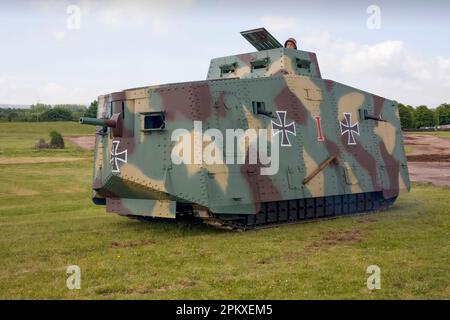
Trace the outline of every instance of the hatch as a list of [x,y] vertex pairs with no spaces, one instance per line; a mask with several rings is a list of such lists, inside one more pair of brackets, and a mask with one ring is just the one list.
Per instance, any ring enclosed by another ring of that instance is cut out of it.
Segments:
[[267,50],[278,48],[283,48],[282,44],[277,41],[264,27],[259,28],[241,32],[241,35],[251,43],[258,51]]

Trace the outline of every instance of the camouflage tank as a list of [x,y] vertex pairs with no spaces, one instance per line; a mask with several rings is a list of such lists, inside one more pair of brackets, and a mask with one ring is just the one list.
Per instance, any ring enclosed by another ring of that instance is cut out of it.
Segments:
[[183,215],[193,215],[214,226],[231,229],[247,229],[369,212],[388,208],[402,191],[409,191],[410,184],[397,105],[394,101],[321,77],[318,61],[314,53],[284,48],[264,27],[240,33],[259,51],[212,59],[206,80],[135,88],[100,96],[97,118],[81,118],[80,123],[97,125],[93,182],[94,203],[106,206],[107,211],[130,217],[174,219]]

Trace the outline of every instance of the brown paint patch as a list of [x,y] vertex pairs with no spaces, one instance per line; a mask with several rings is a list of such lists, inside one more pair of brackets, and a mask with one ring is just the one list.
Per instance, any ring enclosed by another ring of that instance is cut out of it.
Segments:
[[398,196],[399,192],[399,173],[400,169],[399,162],[393,155],[389,154],[384,143],[380,141],[379,146],[380,152],[385,164],[389,179],[389,188],[383,190],[383,196],[387,199],[392,198]]
[[142,240],[139,240],[123,242],[119,242],[115,241],[111,242],[110,247],[111,248],[126,248],[143,246],[151,244],[154,244],[155,242],[154,240],[146,239]]
[[256,209],[254,213],[260,212],[261,208],[261,202],[275,201],[282,200],[283,196],[274,184],[270,177],[272,176],[261,175],[261,168],[264,166],[260,163],[258,155],[258,159],[257,164],[249,164],[249,149],[247,148],[245,163],[239,167],[242,175],[246,181],[249,188],[251,192],[253,201],[255,204]]
[[227,108],[225,102],[226,91],[221,91],[216,101],[215,106],[216,109],[219,117],[223,118],[224,117],[227,115]]
[[242,54],[235,56],[240,60],[246,65],[250,67],[251,66],[251,62],[255,59],[253,55],[249,54]]
[[211,114],[212,97],[209,88],[208,84],[203,82],[204,83],[196,83],[188,85],[185,84],[167,87],[156,88],[155,92],[161,96],[163,108],[166,113],[166,118],[169,120],[173,120],[180,116],[193,121],[198,120],[202,121],[207,119]]
[[326,149],[328,150],[330,156],[334,156],[338,158],[338,160],[341,154],[340,150],[335,142],[331,141],[333,140],[326,139],[325,142]]
[[133,215],[133,212],[124,206],[121,198],[107,198],[106,205],[106,211],[109,212],[117,213],[121,215]]
[[192,84],[193,95],[196,103],[194,109],[195,107],[195,116],[197,116],[197,120],[205,120],[211,116],[212,98],[211,93],[209,87],[207,83],[203,83],[199,84]]
[[382,111],[385,98],[376,95],[372,95],[374,107],[374,113],[375,117],[379,117]]
[[367,171],[371,179],[372,183],[373,191],[377,191],[381,189],[377,182],[377,163],[375,158],[366,150],[364,148],[357,140],[356,145],[348,145],[347,143],[348,141],[347,134],[341,136],[341,141],[348,153],[353,155],[353,156],[357,161],[360,165],[362,167]]
[[288,86],[284,86],[280,93],[275,97],[274,102],[277,110],[282,110],[287,111],[287,118],[292,120],[301,125],[305,125],[307,120],[308,111],[304,105],[296,95],[290,90]]
[[321,74],[318,62],[317,57],[315,53],[310,53],[312,52],[308,53],[309,55],[309,57],[313,64],[315,65],[316,69],[316,75],[317,77],[321,78]]
[[126,95],[125,91],[123,91],[119,92],[111,93],[110,98],[111,96],[111,101],[127,100],[126,99]]
[[325,80],[325,83],[327,91],[330,92],[333,90],[335,82],[331,80]]
[[100,175],[97,175],[94,180],[93,183],[92,187],[93,189],[97,189],[97,190],[103,187],[103,185],[102,180]]

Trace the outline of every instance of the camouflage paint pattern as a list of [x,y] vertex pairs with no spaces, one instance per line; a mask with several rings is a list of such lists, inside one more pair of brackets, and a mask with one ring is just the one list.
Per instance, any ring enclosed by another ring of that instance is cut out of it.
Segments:
[[[382,191],[386,199],[394,198],[402,191],[409,191],[410,184],[400,125],[399,115],[396,102],[329,80],[322,79],[315,53],[283,48],[212,59],[206,81],[202,81],[160,85],[126,90],[99,97],[98,118],[107,119],[120,112],[123,124],[119,134],[109,127],[104,134],[101,127],[97,127],[94,172],[94,199],[106,202],[108,211],[121,214],[176,218],[176,204],[192,204],[220,214],[256,214],[263,202],[377,191]],[[193,121],[203,121],[203,130],[216,127],[224,133],[224,129],[250,128],[271,130],[271,118],[254,112],[251,103],[256,101],[265,103],[265,109],[274,113],[278,110],[287,112],[287,122],[295,122],[296,136],[290,136],[291,148],[280,148],[280,165],[277,175],[264,176],[257,173],[260,165],[242,164],[226,164],[220,165],[192,164],[174,165],[171,160],[171,153],[175,143],[170,140],[174,129],[184,128],[193,133]],[[144,131],[145,116],[164,111],[165,125],[164,130]],[[302,181],[331,156],[337,157],[337,163],[326,167],[305,185]],[[349,144],[348,134],[342,134],[341,123],[351,126],[358,122],[359,135],[355,135],[355,144]],[[115,165],[111,153],[124,157],[126,152],[126,162],[118,160],[119,172],[114,172]],[[376,118],[381,117],[384,121],[365,119],[364,112]],[[323,139],[318,136],[317,121],[319,116]],[[345,114],[350,114],[351,124],[346,118]]]

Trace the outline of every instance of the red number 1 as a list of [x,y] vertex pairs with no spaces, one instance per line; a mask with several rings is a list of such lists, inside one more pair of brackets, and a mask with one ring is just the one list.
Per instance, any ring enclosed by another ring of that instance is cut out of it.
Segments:
[[318,136],[318,141],[324,141],[324,138],[321,126],[321,120],[320,116],[316,116],[315,118],[317,130]]

